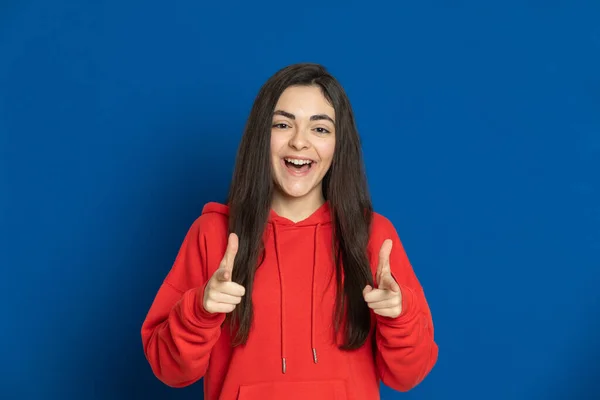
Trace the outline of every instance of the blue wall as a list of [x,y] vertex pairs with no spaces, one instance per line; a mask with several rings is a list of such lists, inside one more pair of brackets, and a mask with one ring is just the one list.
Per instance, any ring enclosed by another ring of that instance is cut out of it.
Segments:
[[311,61],[323,63],[343,82],[353,103],[362,136],[375,209],[394,221],[427,294],[434,317],[441,358],[429,377],[415,391],[402,395],[384,389],[383,399],[557,399],[599,396],[600,260],[600,6],[599,2],[520,1],[491,3],[478,1],[389,2],[275,2],[255,8],[254,3],[213,5],[200,1],[126,1],[84,2],[4,1],[0,7],[0,143],[1,263],[0,398],[7,399],[198,399],[202,392],[201,385],[175,391],[156,381],[143,355],[139,329],[156,290],[169,269],[186,230],[208,200],[223,200],[229,183],[236,147],[256,91],[274,71],[292,62]]

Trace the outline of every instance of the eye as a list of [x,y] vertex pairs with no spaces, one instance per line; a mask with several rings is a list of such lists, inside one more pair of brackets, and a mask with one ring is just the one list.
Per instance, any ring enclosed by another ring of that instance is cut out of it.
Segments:
[[284,129],[289,128],[289,125],[288,125],[284,123],[278,123],[273,125],[273,128]]
[[326,129],[321,127],[318,127],[314,129],[319,133],[330,133],[330,131]]

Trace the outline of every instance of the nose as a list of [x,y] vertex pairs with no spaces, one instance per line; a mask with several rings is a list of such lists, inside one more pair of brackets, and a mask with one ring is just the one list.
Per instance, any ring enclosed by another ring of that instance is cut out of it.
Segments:
[[296,150],[301,150],[306,149],[310,147],[310,142],[305,128],[299,125],[294,131],[293,135],[290,137],[289,144],[290,147]]

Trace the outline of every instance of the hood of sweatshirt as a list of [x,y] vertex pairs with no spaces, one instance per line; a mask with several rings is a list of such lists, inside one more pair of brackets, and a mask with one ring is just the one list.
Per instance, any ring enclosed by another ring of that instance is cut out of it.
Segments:
[[[285,328],[286,322],[286,286],[287,282],[282,264],[282,248],[278,236],[282,230],[286,229],[303,228],[308,228],[312,235],[311,239],[314,243],[314,252],[311,258],[312,280],[310,310],[310,340],[312,357],[315,365],[318,361],[315,336],[317,319],[315,317],[316,298],[315,279],[317,264],[320,257],[330,250],[329,248],[322,248],[324,243],[319,236],[323,227],[330,224],[332,220],[329,203],[325,202],[307,218],[301,221],[295,222],[279,215],[273,210],[270,211],[267,223],[267,233],[266,240],[270,240],[267,234],[271,234],[274,245],[280,289],[280,336],[281,352],[282,372],[286,374],[286,352],[287,348]],[[221,214],[225,216],[229,216],[229,207],[224,204],[214,202],[210,202],[205,205],[201,214],[214,213]]]

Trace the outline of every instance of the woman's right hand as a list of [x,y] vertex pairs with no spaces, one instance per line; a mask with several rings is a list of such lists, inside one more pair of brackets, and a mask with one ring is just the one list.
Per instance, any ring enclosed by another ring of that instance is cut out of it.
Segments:
[[245,294],[245,288],[237,283],[231,281],[233,272],[234,261],[238,250],[238,236],[234,233],[230,233],[228,240],[228,244],[223,258],[218,269],[217,269],[208,282],[204,291],[203,308],[210,313],[228,313],[232,312]]

